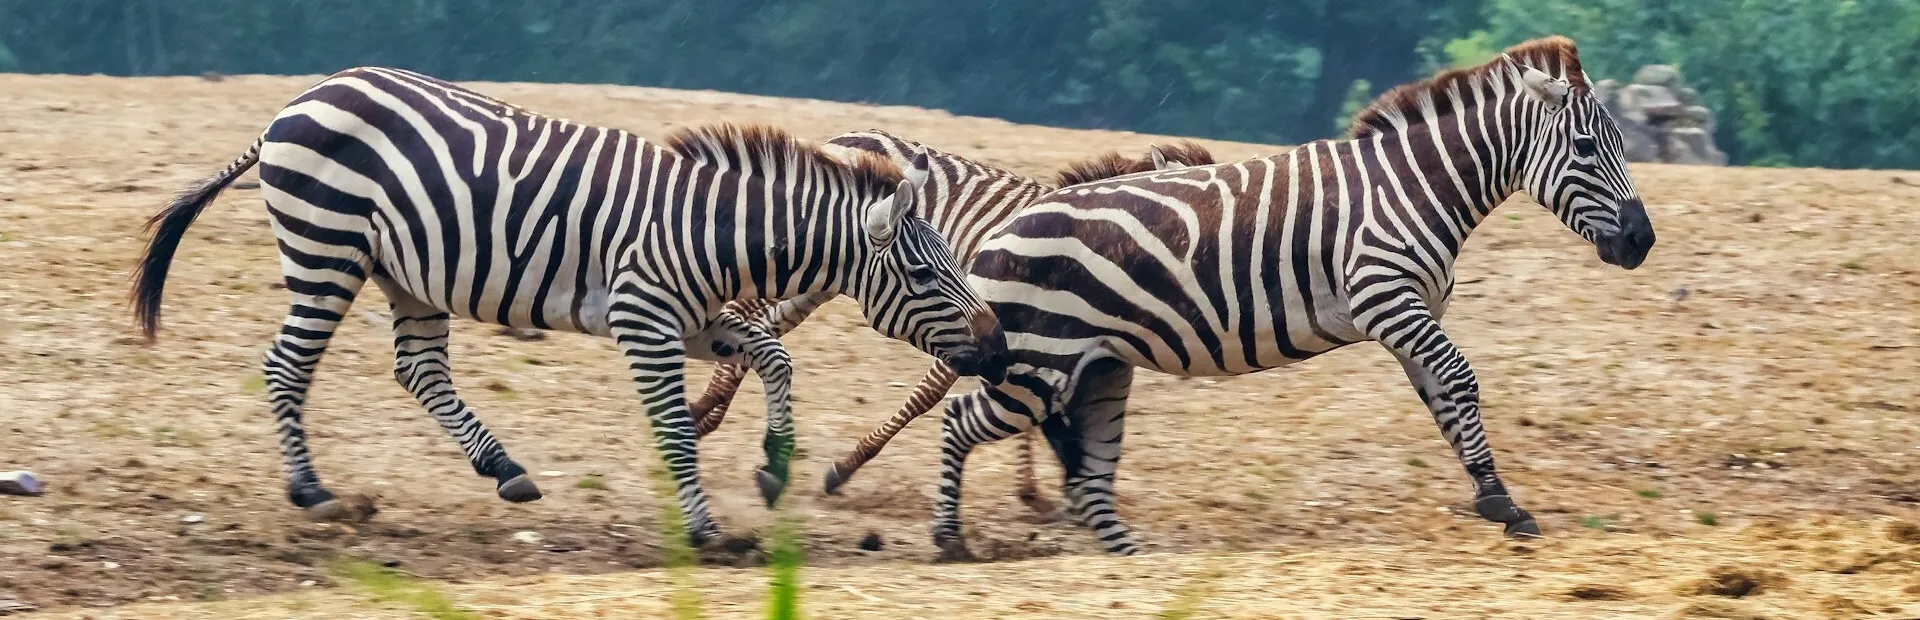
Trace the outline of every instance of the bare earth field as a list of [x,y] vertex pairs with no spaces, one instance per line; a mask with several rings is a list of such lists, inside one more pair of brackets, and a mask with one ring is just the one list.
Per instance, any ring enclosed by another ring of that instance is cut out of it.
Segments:
[[[1153,553],[1139,558],[1105,558],[1090,534],[1067,524],[1036,524],[1012,496],[1012,443],[983,447],[969,462],[966,513],[983,565],[934,565],[926,526],[938,459],[936,420],[917,422],[836,498],[820,494],[820,470],[890,412],[929,363],[917,351],[867,330],[853,304],[839,300],[785,340],[796,356],[800,459],[785,506],[806,520],[803,608],[812,618],[1150,617],[1183,596],[1200,602],[1195,618],[1515,617],[1920,618],[1920,250],[1920,172],[1641,166],[1633,170],[1660,238],[1646,266],[1632,273],[1606,266],[1542,209],[1519,199],[1499,210],[1468,244],[1448,330],[1478,368],[1496,456],[1520,503],[1538,515],[1549,540],[1514,544],[1471,514],[1464,476],[1391,357],[1374,345],[1358,345],[1285,370],[1222,381],[1143,374],[1136,381],[1119,505]],[[456,382],[519,461],[542,475],[545,500],[507,505],[391,377],[384,299],[370,286],[324,362],[307,417],[321,475],[335,490],[378,494],[379,515],[355,527],[311,523],[287,503],[257,364],[286,307],[273,242],[257,189],[230,189],[195,225],[174,265],[160,342],[139,340],[124,304],[127,273],[143,244],[137,227],[172,196],[238,156],[280,106],[318,77],[122,78],[0,75],[0,470],[33,469],[50,487],[42,498],[0,497],[0,595],[43,607],[34,617],[410,618],[330,579],[329,558],[354,555],[443,582],[448,597],[487,618],[660,617],[673,590],[660,566],[659,511],[647,472],[657,466],[631,384],[610,342],[566,333],[524,342],[475,323],[455,323]],[[673,126],[719,120],[773,122],[812,140],[875,126],[1035,176],[1109,148],[1137,155],[1158,136],[1025,126],[916,109],[595,85],[478,84],[478,89],[540,111],[659,137]],[[728,423],[702,446],[705,478],[723,525],[744,530],[772,523],[751,482],[760,460],[759,386],[749,380]],[[711,615],[755,617],[765,571],[718,562],[695,573]],[[1283,147],[1204,141],[1222,159],[1278,153]],[[870,532],[887,542],[877,553],[856,546]],[[588,474],[602,477],[605,490],[575,487]]]

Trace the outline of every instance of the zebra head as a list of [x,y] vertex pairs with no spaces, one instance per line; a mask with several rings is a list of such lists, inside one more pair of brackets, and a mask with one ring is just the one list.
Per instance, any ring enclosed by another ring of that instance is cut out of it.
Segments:
[[1642,263],[1656,240],[1652,224],[1628,175],[1622,137],[1616,124],[1581,74],[1581,86],[1573,88],[1566,77],[1556,77],[1531,66],[1520,70],[1525,97],[1538,104],[1536,132],[1532,137],[1521,184],[1531,199],[1551,210],[1564,224],[1594,245],[1602,261],[1627,269],[1635,269]]
[[942,361],[958,373],[998,383],[1004,379],[1007,367],[1006,339],[994,314],[966,281],[945,238],[929,222],[913,214],[917,199],[928,178],[928,157],[923,153],[916,157],[891,196],[869,205],[862,223],[871,250],[857,297],[870,325],[882,334],[905,341]]

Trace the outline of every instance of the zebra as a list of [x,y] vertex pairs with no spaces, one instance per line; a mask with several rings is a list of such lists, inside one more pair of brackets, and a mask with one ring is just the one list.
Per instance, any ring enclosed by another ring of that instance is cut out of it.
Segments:
[[285,106],[244,154],[211,179],[184,193],[148,222],[152,237],[134,273],[134,314],[150,342],[158,328],[161,296],[172,257],[191,222],[234,178],[257,164],[292,306],[262,363],[280,439],[289,501],[316,518],[357,518],[317,479],[302,425],[303,405],[312,376],[336,328],[366,280],[374,280],[391,302],[396,378],[462,447],[476,474],[495,479],[497,495],[510,502],[536,501],[542,493],[453,388],[447,349],[450,316],[521,328],[571,331],[613,338],[625,356],[694,545],[733,544],[712,521],[698,478],[696,442],[683,394],[686,357],[748,363],[772,375],[786,355],[765,331],[716,318],[727,301],[751,298],[782,299],[828,291],[856,298],[875,329],[916,346],[962,372],[997,379],[1003,371],[1004,339],[993,316],[965,282],[944,239],[912,210],[925,168],[904,170],[882,158],[840,160],[773,127],[726,123],[679,129],[657,144],[626,132],[540,115],[439,79],[395,68],[357,67],[326,77]]
[[1126,555],[1140,550],[1114,510],[1111,496],[1134,368],[1185,376],[1233,376],[1284,366],[1356,342],[1374,340],[1393,353],[1470,477],[1477,514],[1515,537],[1539,536],[1537,521],[1514,502],[1499,475],[1481,421],[1477,377],[1440,325],[1455,284],[1454,263],[1467,235],[1510,195],[1525,194],[1594,246],[1601,261],[1628,270],[1641,266],[1655,242],[1653,226],[1628,176],[1618,128],[1592,92],[1572,40],[1555,36],[1519,43],[1487,63],[1392,89],[1355,116],[1347,139],[1314,141],[1277,156],[1123,176],[1061,189],[1038,200],[983,240],[969,262],[969,280],[1003,321],[1013,365],[1008,377],[947,401],[942,428],[942,468],[931,531],[942,560],[968,559],[959,513],[963,464],[973,447],[1039,426],[1063,466],[1068,514],[1093,531],[1110,553]]
[[[1149,144],[1147,157],[1133,160],[1113,151],[1072,164],[1056,173],[1051,184],[942,151],[877,128],[841,134],[826,141],[822,148],[849,160],[870,153],[903,165],[925,157],[931,177],[917,200],[926,219],[951,243],[956,256],[969,257],[988,232],[1043,195],[1055,189],[1135,172],[1215,163],[1208,149],[1185,139],[1165,145]],[[912,390],[908,400],[888,422],[865,438],[826,472],[825,493],[832,495],[910,421],[938,404],[958,378],[945,364],[936,364]],[[729,303],[728,313],[754,317],[776,336],[795,328],[832,296],[795,298],[777,304],[764,300],[743,300]],[[693,404],[697,434],[704,436],[719,426],[746,371],[743,365],[723,364],[716,370],[705,391]],[[1017,446],[1018,497],[1038,514],[1055,514],[1054,506],[1039,497],[1033,473],[1032,434]]]

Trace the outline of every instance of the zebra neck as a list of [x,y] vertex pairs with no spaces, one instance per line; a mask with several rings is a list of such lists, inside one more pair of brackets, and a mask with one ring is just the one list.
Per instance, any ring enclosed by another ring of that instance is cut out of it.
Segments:
[[955,255],[963,260],[971,256],[990,233],[1053,188],[1027,178],[1009,174],[955,180],[951,185],[959,193],[949,196],[936,196],[922,212],[948,242]]
[[1383,172],[1400,175],[1406,201],[1431,230],[1452,232],[1453,252],[1491,212],[1520,190],[1533,131],[1543,110],[1512,87],[1486,84],[1469,107],[1443,114],[1431,108],[1416,114],[1394,130],[1373,136]]
[[1464,241],[1502,198],[1496,198],[1498,187],[1485,180],[1493,167],[1485,156],[1489,151],[1479,144],[1460,139],[1460,131],[1435,131],[1435,125],[1415,124],[1397,131],[1377,134],[1364,138],[1359,152],[1372,154],[1371,161],[1364,162],[1370,180],[1369,192],[1379,199],[1376,209],[1388,209],[1397,212],[1391,219],[1425,230],[1442,242],[1449,254],[1457,254]]

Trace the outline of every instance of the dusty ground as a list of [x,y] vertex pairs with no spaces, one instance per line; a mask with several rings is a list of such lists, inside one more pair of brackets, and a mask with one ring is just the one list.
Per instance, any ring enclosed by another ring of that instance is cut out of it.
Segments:
[[[1102,559],[1090,534],[1064,525],[1032,525],[1011,497],[1011,445],[987,446],[970,462],[967,515],[991,566],[930,566],[926,524],[939,425],[917,423],[836,499],[819,495],[819,469],[890,412],[927,364],[917,352],[864,329],[850,303],[838,302],[787,339],[797,361],[801,459],[789,506],[808,520],[809,607],[824,618],[910,607],[932,617],[992,605],[1042,616],[1150,615],[1192,576],[1225,570],[1206,613],[1225,615],[1632,617],[1673,612],[1734,617],[1920,616],[1920,557],[1898,519],[1919,519],[1920,258],[1908,241],[1920,228],[1920,172],[1722,169],[1645,165],[1634,170],[1661,239],[1647,265],[1631,273],[1605,266],[1538,206],[1506,205],[1470,242],[1448,328],[1479,369],[1490,432],[1509,484],[1555,540],[1517,552],[1466,510],[1465,480],[1395,364],[1377,347],[1356,346],[1283,371],[1219,381],[1142,375],[1133,402],[1119,508],[1157,555],[1137,560]],[[31,468],[50,484],[43,498],[0,497],[0,593],[49,608],[246,597],[329,585],[324,560],[346,552],[447,581],[460,600],[499,617],[585,616],[582,597],[636,613],[660,596],[660,573],[529,579],[546,573],[591,574],[658,565],[657,513],[646,472],[654,464],[630,385],[610,343],[568,334],[525,343],[472,323],[455,328],[456,380],[518,460],[539,472],[548,497],[531,505],[505,505],[391,377],[385,321],[372,313],[349,323],[335,340],[308,411],[321,476],[335,489],[379,493],[380,515],[357,529],[308,524],[286,502],[256,365],[285,308],[273,245],[256,189],[232,189],[196,223],[173,269],[161,342],[141,344],[124,308],[125,275],[141,246],[137,226],[173,194],[237,156],[283,103],[315,78],[141,79],[0,75],[0,469]],[[919,110],[622,87],[485,84],[480,89],[543,111],[659,136],[672,126],[720,119],[775,122],[811,139],[876,126],[1034,175],[1107,148],[1139,153],[1153,136],[1030,127]],[[750,380],[732,421],[704,445],[706,480],[724,524],[743,529],[770,522],[750,482],[758,457],[758,392]],[[1738,600],[1687,589],[1722,566],[1781,571],[1788,579]],[[714,601],[748,601],[761,576],[718,567],[701,572]],[[311,612],[350,597],[312,592],[274,600]],[[1222,158],[1270,154],[1280,147],[1208,142]],[[874,531],[889,543],[880,553],[859,552],[855,542]],[[380,314],[386,304],[370,286],[358,308]],[[174,616],[190,609],[134,607],[124,614]],[[573,487],[586,474],[602,475],[606,491]]]

